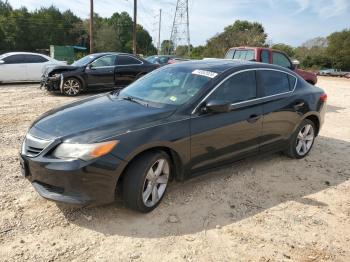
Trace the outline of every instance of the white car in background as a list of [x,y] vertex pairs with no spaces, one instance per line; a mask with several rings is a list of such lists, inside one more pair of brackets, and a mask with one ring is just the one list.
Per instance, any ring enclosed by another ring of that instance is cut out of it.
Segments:
[[11,52],[0,55],[0,82],[22,82],[26,81],[39,82],[45,69],[49,66],[62,65],[66,65],[66,62],[59,61],[45,55],[36,53],[22,52]]

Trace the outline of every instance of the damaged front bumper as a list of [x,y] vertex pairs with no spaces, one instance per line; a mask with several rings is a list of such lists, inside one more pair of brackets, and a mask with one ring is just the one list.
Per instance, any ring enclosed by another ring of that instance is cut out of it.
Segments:
[[62,92],[63,79],[63,75],[61,74],[56,74],[52,76],[50,76],[44,75],[41,80],[41,84],[40,87],[44,87],[47,91],[58,91]]

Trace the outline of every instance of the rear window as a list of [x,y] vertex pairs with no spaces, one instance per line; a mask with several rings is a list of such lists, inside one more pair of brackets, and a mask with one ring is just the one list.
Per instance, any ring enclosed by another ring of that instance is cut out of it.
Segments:
[[47,59],[41,56],[37,55],[24,55],[24,60],[25,58],[26,63],[44,63],[48,61]]
[[141,64],[143,63],[139,60],[133,57],[125,55],[122,55],[117,57],[117,65],[134,65]]
[[235,53],[235,49],[231,49],[226,53],[225,58],[226,59],[233,59],[234,53]]
[[[260,84],[262,88],[264,96],[268,96],[280,94],[291,91],[293,88],[291,88],[290,79],[290,75],[279,71],[269,70],[258,70]],[[294,88],[295,81],[297,80],[294,80],[294,82],[293,86]]]
[[255,59],[255,54],[254,50],[236,50],[236,52],[234,54],[233,59],[238,59],[243,60],[250,61]]

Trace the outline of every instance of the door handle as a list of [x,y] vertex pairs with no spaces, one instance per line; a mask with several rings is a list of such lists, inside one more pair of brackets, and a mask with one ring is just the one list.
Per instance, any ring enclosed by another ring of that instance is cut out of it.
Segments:
[[250,116],[247,120],[249,123],[253,123],[257,121],[261,118],[261,115],[258,115],[254,114]]

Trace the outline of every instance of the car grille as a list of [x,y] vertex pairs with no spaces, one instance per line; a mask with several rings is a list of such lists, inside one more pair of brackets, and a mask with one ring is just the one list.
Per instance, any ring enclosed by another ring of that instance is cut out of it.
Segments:
[[23,143],[22,148],[22,154],[30,157],[34,157],[40,154],[46,147],[52,143],[52,141],[51,140],[47,140],[35,137],[29,134],[27,134]]
[[60,194],[64,193],[64,188],[51,185],[41,182],[34,180],[36,181],[32,182],[37,184],[47,191],[55,193]]

